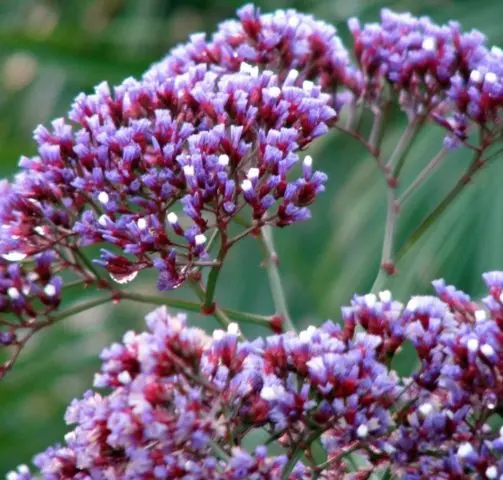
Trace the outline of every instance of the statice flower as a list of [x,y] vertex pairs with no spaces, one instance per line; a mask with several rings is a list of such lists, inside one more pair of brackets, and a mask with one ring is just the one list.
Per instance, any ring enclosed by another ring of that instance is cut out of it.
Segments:
[[[376,339],[359,334],[352,341],[344,342],[340,330],[331,322],[319,329],[310,328],[299,335],[285,334],[248,343],[239,341],[235,328],[231,326],[228,332],[216,331],[212,339],[199,329],[187,327],[184,315],[171,316],[162,307],[147,316],[148,331],[140,334],[126,333],[122,344],[115,344],[104,350],[102,370],[95,378],[95,387],[112,389],[110,393],[87,392],[82,399],[73,401],[65,416],[67,423],[77,425],[65,438],[66,445],[52,447],[34,459],[44,478],[200,478],[231,479],[253,474],[253,478],[280,478],[287,461],[287,456],[269,457],[265,447],[258,447],[253,454],[226,444],[231,436],[237,446],[251,428],[264,428],[272,435],[294,429],[296,439],[285,436],[281,441],[285,448],[319,427],[328,452],[333,451],[336,445],[344,447],[365,436],[376,438],[389,428],[390,418],[385,409],[393,403],[399,391],[396,376],[388,374],[384,365],[375,360]],[[308,478],[309,468],[299,463],[287,478],[298,479]],[[364,397],[367,407],[358,408]]]
[[[237,477],[307,479],[315,472],[323,479],[343,478],[351,471],[346,455],[357,454],[362,466],[359,474],[387,467],[401,478],[446,477],[465,474],[470,478],[498,478],[503,460],[503,440],[495,435],[487,422],[492,414],[501,410],[503,368],[501,358],[503,336],[497,320],[486,310],[456,288],[439,279],[433,283],[440,296],[414,296],[403,306],[387,291],[355,297],[350,307],[343,307],[342,326],[328,321],[318,328],[310,327],[298,334],[292,332],[248,341],[241,340],[237,326],[231,323],[227,331],[215,330],[211,338],[199,329],[187,326],[185,315],[170,315],[164,307],[148,314],[146,333],[127,332],[122,341],[102,351],[102,370],[95,376],[95,388],[108,389],[106,393],[89,392],[69,406],[65,421],[76,426],[65,438],[66,445],[52,447],[34,459],[44,478],[190,478],[233,479]],[[390,365],[407,341],[415,349],[419,362],[410,378],[399,378]],[[274,457],[262,445],[250,454],[241,443],[255,429],[266,433],[288,453]],[[293,454],[300,445],[309,455],[309,442],[320,439],[327,459],[322,468],[298,461]],[[501,306],[502,272],[484,274],[491,293],[485,303],[498,302]]]
[[453,77],[447,94],[455,106],[456,110],[459,114],[452,119],[450,127],[459,138],[465,139],[466,135],[465,131],[467,122],[471,121],[479,125],[490,134],[492,138],[488,138],[488,142],[501,137],[501,126],[502,120],[501,113],[503,106],[503,51],[497,47],[479,49],[476,59],[471,59],[467,64],[468,69],[464,72],[459,72]]
[[289,77],[299,85],[305,82],[310,86],[313,82],[332,95],[332,106],[341,105],[354,95],[359,95],[362,87],[362,77],[360,72],[351,62],[348,52],[342,43],[334,27],[309,15],[300,13],[294,10],[278,10],[272,13],[261,14],[259,9],[249,3],[238,10],[238,20],[228,20],[220,25],[217,32],[208,40],[204,34],[191,35],[191,41],[174,49],[165,59],[151,68],[145,75],[146,79],[155,76],[168,77],[186,72],[191,65],[203,63],[211,65],[215,72],[230,71],[239,71],[243,62],[264,69],[279,70],[279,74],[282,79]]
[[[100,83],[92,94],[77,96],[68,115],[34,131],[38,155],[20,158],[20,172],[9,182],[0,182],[0,312],[0,345],[14,348],[14,359],[33,332],[82,308],[58,312],[64,286],[94,286],[108,294],[84,307],[125,299],[152,300],[120,289],[116,284],[130,283],[144,269],[156,269],[158,290],[173,290],[189,279],[199,303],[159,296],[153,300],[216,316],[226,328],[209,335],[163,307],[147,315],[145,333],[129,332],[101,353],[102,366],[94,379],[94,388],[70,404],[64,420],[73,427],[63,441],[34,457],[35,469],[46,479],[126,479],[288,480],[369,478],[375,473],[407,479],[440,478],[500,478],[503,474],[503,432],[497,434],[491,425],[503,408],[503,272],[488,272],[483,277],[489,293],[480,303],[440,278],[432,283],[437,295],[415,296],[401,303],[388,291],[355,296],[342,310],[340,325],[331,321],[296,332],[283,333],[282,326],[290,323],[276,267],[277,256],[268,237],[269,227],[285,227],[310,217],[309,207],[324,190],[327,176],[314,168],[312,156],[299,153],[335,126],[361,140],[377,160],[391,190],[382,265],[386,273],[392,273],[394,221],[406,196],[423,181],[439,160],[434,159],[400,198],[395,195],[399,172],[414,135],[426,120],[433,120],[448,130],[444,148],[466,144],[477,152],[473,163],[432,219],[484,163],[483,152],[501,137],[503,55],[498,48],[488,49],[480,32],[463,33],[456,22],[439,27],[428,18],[382,10],[381,23],[362,25],[354,18],[349,22],[357,65],[353,65],[334,28],[293,10],[262,14],[250,4],[238,10],[238,19],[222,23],[211,38],[197,33],[137,79],[129,78],[116,87]],[[219,270],[232,246],[247,235],[261,236],[277,311],[269,317],[226,309],[213,301]],[[387,164],[382,161],[379,143],[383,108],[395,100],[410,118],[408,127]],[[277,334],[247,341],[228,315],[270,327]],[[375,117],[368,143],[354,120],[359,106],[369,107]],[[394,368],[403,349],[412,350],[417,361],[409,377],[400,378]],[[8,480],[35,479],[25,465],[8,474]],[[481,128],[480,146],[469,143],[472,127]],[[345,128],[337,125],[343,108],[350,108]],[[245,448],[256,434],[265,437],[255,449]],[[86,247],[102,247],[99,254],[88,260]],[[0,368],[0,377],[12,364],[12,359]],[[200,269],[211,267],[206,283]],[[212,254],[215,239],[220,251]]]
[[[195,34],[186,45],[174,49],[165,59],[148,70],[140,81],[129,78],[114,88],[102,82],[92,94],[80,94],[75,100],[67,117],[36,128],[33,136],[38,146],[37,156],[20,158],[20,169],[11,182],[0,183],[0,252],[10,276],[24,275],[32,283],[38,272],[32,267],[40,256],[51,257],[53,271],[68,270],[68,278],[112,292],[116,299],[116,287],[101,276],[86,259],[88,245],[100,245],[101,251],[91,259],[119,284],[131,283],[142,269],[157,269],[159,290],[177,289],[196,268],[220,268],[223,257],[238,240],[250,234],[258,235],[264,225],[283,227],[310,218],[310,205],[325,188],[326,175],[315,168],[312,156],[298,153],[335,124],[343,100],[336,98],[356,74],[349,64],[349,57],[332,27],[293,11],[264,15],[249,5],[239,11],[240,20],[223,23],[210,42]],[[29,316],[33,326],[2,323],[1,345],[16,343],[16,329],[50,324],[48,309],[26,299],[28,286],[19,281],[13,286],[6,279],[4,312]],[[49,295],[39,294],[34,283],[31,293],[57,308],[62,281],[43,278]],[[249,226],[232,237],[232,221],[238,216]],[[218,235],[220,246],[218,258],[208,252],[210,238]]]
[[354,52],[365,78],[365,95],[373,102],[378,101],[383,93],[383,81],[389,82],[393,90],[398,93],[402,107],[411,115],[418,114],[425,114],[440,104],[445,98],[446,90],[450,85],[452,77],[456,74],[464,76],[468,75],[476,60],[481,56],[485,39],[478,31],[462,34],[458,23],[452,22],[443,26],[436,25],[427,17],[415,17],[408,13],[396,13],[388,9],[382,9],[380,23],[370,23],[361,27],[357,19],[351,19],[348,24],[354,38]]
[[[324,188],[325,174],[314,170],[310,155],[304,159],[300,174],[293,178],[289,173],[300,160],[297,151],[325,133],[338,116],[332,105],[333,97],[310,79],[318,78],[319,72],[302,74],[293,68],[310,68],[307,45],[300,58],[278,71],[272,59],[265,61],[248,54],[236,65],[202,59],[188,62],[183,71],[173,71],[178,55],[176,49],[166,60],[149,71],[140,82],[130,78],[112,90],[106,83],[98,85],[94,94],[77,96],[68,119],[57,119],[50,129],[40,125],[34,133],[40,151],[37,157],[20,159],[21,172],[11,185],[3,186],[7,191],[2,210],[2,238],[0,250],[4,255],[14,251],[27,256],[44,250],[48,244],[61,244],[63,237],[78,248],[104,242],[118,250],[104,249],[98,262],[118,281],[132,280],[139,270],[152,267],[159,269],[159,288],[164,290],[179,287],[191,265],[208,260],[206,232],[216,230],[226,237],[229,223],[238,212],[246,214],[248,206],[254,227],[258,229],[263,225],[285,226],[310,217],[308,206]],[[264,21],[264,42],[287,40],[298,30],[303,32],[304,43],[318,41],[327,61],[332,51],[343,52],[335,32],[309,18],[289,12],[289,26],[296,18],[299,28],[280,29],[279,24],[250,11],[242,10],[242,29],[249,30],[250,14],[259,23]],[[217,34],[215,41],[223,50],[232,39],[221,40]],[[230,36],[231,24],[226,24],[221,33]]]

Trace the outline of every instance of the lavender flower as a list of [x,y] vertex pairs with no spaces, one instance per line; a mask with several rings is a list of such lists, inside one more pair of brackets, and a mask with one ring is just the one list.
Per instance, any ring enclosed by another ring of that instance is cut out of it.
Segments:
[[[163,307],[147,315],[147,333],[126,333],[121,344],[114,344],[102,352],[103,367],[95,378],[95,387],[112,389],[104,395],[88,391],[81,400],[72,401],[65,420],[76,427],[65,438],[67,446],[55,446],[34,459],[45,478],[119,476],[123,478],[184,478],[239,478],[246,474],[261,478],[310,478],[312,467],[300,463],[290,465],[286,456],[270,457],[262,446],[250,455],[240,445],[247,433],[257,428],[269,433],[289,453],[300,443],[320,436],[329,461],[318,473],[328,479],[348,471],[344,453],[354,451],[369,464],[387,466],[407,479],[467,473],[493,479],[500,471],[502,444],[485,422],[490,414],[501,407],[503,369],[501,360],[502,338],[500,324],[465,294],[439,280],[433,284],[446,303],[436,297],[413,297],[404,307],[389,294],[355,296],[351,307],[343,308],[343,327],[327,321],[321,328],[311,327],[297,335],[291,332],[249,342],[240,340],[234,323],[226,331],[216,330],[211,338],[197,328],[188,328],[184,315],[170,316]],[[412,342],[421,363],[410,379],[401,379],[387,365],[406,339]],[[500,295],[502,273],[494,272],[484,275],[493,295]],[[234,438],[233,448],[228,448],[227,438]]]

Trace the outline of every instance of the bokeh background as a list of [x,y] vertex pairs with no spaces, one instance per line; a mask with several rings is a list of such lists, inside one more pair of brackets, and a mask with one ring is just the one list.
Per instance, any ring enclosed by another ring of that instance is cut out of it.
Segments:
[[[230,17],[243,2],[235,0],[45,0],[1,0],[0,5],[0,177],[10,177],[15,171],[19,155],[35,154],[31,133],[38,124],[65,114],[73,98],[81,91],[88,92],[103,79],[114,85],[129,76],[138,77],[153,62],[161,58],[173,45],[185,40],[192,31],[213,31],[218,22]],[[362,146],[337,134],[321,139],[310,148],[316,163],[330,175],[327,191],[313,207],[313,220],[276,233],[276,242],[291,313],[299,326],[340,318],[340,306],[348,303],[353,292],[367,292],[376,273],[381,246],[385,209],[384,183]],[[102,307],[63,322],[34,338],[9,376],[0,383],[0,476],[19,463],[29,462],[34,453],[63,438],[66,429],[62,416],[68,402],[89,388],[98,365],[98,354],[104,346],[120,338],[127,329],[141,329],[147,308],[129,304]],[[476,296],[482,295],[481,272],[503,268],[503,190],[500,186],[503,170],[503,158],[480,173],[477,183],[471,186],[399,264],[400,277],[388,283],[398,298],[407,299],[407,295],[431,291],[430,281],[442,276]],[[381,7],[429,15],[441,23],[455,18],[467,29],[481,29],[493,44],[501,46],[503,38],[501,0],[409,0],[392,1],[360,0],[259,0],[264,11],[293,7],[337,25],[343,38],[347,38],[346,19],[356,14],[364,21],[376,21]],[[223,305],[266,314],[273,311],[265,273],[260,266],[260,252],[250,238],[234,252],[223,272],[216,296]],[[437,174],[412,200],[410,215],[399,223],[399,240],[405,236],[454,183],[470,159],[460,151],[449,156]],[[442,132],[427,128],[419,137],[403,175],[409,178],[432,157],[441,143]],[[383,148],[389,151],[396,142],[405,121],[398,113],[392,120]],[[153,288],[152,279],[147,273],[136,280],[133,288],[147,292]],[[211,320],[193,315],[190,321],[213,329]],[[411,368],[414,359],[406,356],[399,363],[403,369]]]

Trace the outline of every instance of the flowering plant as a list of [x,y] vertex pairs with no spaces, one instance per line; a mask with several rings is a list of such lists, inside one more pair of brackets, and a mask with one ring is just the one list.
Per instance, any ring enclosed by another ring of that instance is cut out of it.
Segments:
[[[503,434],[494,423],[503,405],[503,272],[485,273],[488,295],[480,304],[440,279],[432,282],[437,296],[414,296],[404,305],[383,288],[388,276],[398,274],[396,264],[474,178],[480,169],[498,156],[503,132],[503,51],[489,47],[480,32],[464,33],[455,22],[440,27],[429,20],[383,10],[380,23],[363,25],[351,18],[354,62],[331,26],[291,10],[262,14],[249,4],[238,11],[238,20],[224,22],[210,40],[198,33],[146,72],[141,80],[128,79],[113,89],[103,82],[92,95],[77,96],[68,117],[34,131],[39,155],[20,160],[20,171],[12,182],[2,182],[0,246],[0,346],[11,355],[1,366],[0,375],[6,375],[30,338],[38,331],[69,316],[107,302],[132,301],[162,305],[146,317],[147,332],[131,333],[102,352],[102,367],[91,390],[70,404],[65,420],[74,426],[63,443],[35,456],[34,463],[43,479],[230,479],[501,478],[503,474]],[[327,322],[297,333],[286,306],[272,231],[310,218],[309,206],[323,191],[328,176],[313,168],[313,157],[301,153],[313,140],[337,130],[358,141],[369,151],[388,187],[387,216],[380,268],[371,293],[354,296],[349,307],[342,307],[342,323]],[[276,311],[267,316],[227,309],[216,300],[219,274],[237,242],[253,236],[263,251]],[[395,245],[396,222],[407,212],[408,201],[451,150],[468,149],[474,156],[466,172],[400,247]],[[417,133],[429,122],[445,130],[445,138],[437,153],[410,185],[401,185],[401,172]],[[401,111],[409,123],[393,152],[381,149],[389,115]],[[168,312],[167,307],[214,316],[224,328],[209,335],[187,324],[185,315]],[[400,377],[391,363],[397,353],[408,346],[416,352],[420,364],[409,378]],[[144,270],[156,270],[158,295],[143,295],[125,286]],[[64,291],[75,286],[94,288],[103,294],[86,303],[66,307]],[[249,322],[270,329],[269,337],[245,339],[237,324]],[[9,480],[38,478],[24,465],[8,474]],[[177,298],[170,292],[180,287],[194,290],[195,302]],[[372,115],[372,128],[365,130],[363,116]],[[250,446],[258,435],[261,444]]]

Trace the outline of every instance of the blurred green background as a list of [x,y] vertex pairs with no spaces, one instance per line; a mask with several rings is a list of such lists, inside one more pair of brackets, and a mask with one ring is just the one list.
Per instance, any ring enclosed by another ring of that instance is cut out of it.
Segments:
[[[90,92],[94,85],[105,79],[113,86],[129,75],[138,77],[151,64],[194,31],[212,32],[218,22],[230,17],[241,2],[233,0],[58,0],[1,0],[0,11],[0,177],[13,175],[19,156],[36,152],[30,135],[36,125],[65,114],[74,96],[81,91]],[[363,293],[371,287],[380,255],[385,209],[385,186],[371,158],[353,141],[336,133],[320,140],[310,148],[315,160],[331,177],[326,192],[313,207],[313,220],[275,233],[291,313],[298,325],[317,324],[328,317],[338,321],[340,305],[348,303],[353,292]],[[62,419],[66,403],[90,387],[99,351],[131,328],[141,329],[147,307],[128,305],[102,307],[68,320],[38,335],[28,346],[11,374],[0,383],[0,475],[22,462],[29,462],[33,454],[62,439],[66,428]],[[503,190],[500,186],[503,170],[501,160],[480,173],[477,184],[470,187],[399,264],[400,276],[388,284],[400,300],[413,293],[430,291],[430,280],[442,276],[476,296],[483,294],[480,273],[492,269],[503,269]],[[502,45],[501,17],[503,10],[502,0],[412,0],[390,1],[354,0],[271,0],[258,2],[266,12],[278,8],[294,7],[337,25],[343,38],[347,38],[345,19],[356,14],[364,21],[375,21],[382,6],[431,16],[440,23],[455,18],[467,29],[477,28],[483,31],[494,45]],[[217,300],[227,306],[265,314],[273,312],[266,275],[260,267],[260,251],[251,239],[245,240],[233,254],[223,272],[217,291]],[[412,199],[410,213],[399,223],[399,240],[411,230],[456,180],[470,159],[460,151],[449,156],[433,179]],[[419,137],[403,175],[409,179],[439,148],[443,133],[427,128]],[[383,147],[388,152],[398,140],[404,119],[399,115],[393,118]],[[137,280],[133,288],[147,292],[154,287],[148,273]],[[209,328],[215,327],[210,320],[192,315],[191,321]]]

